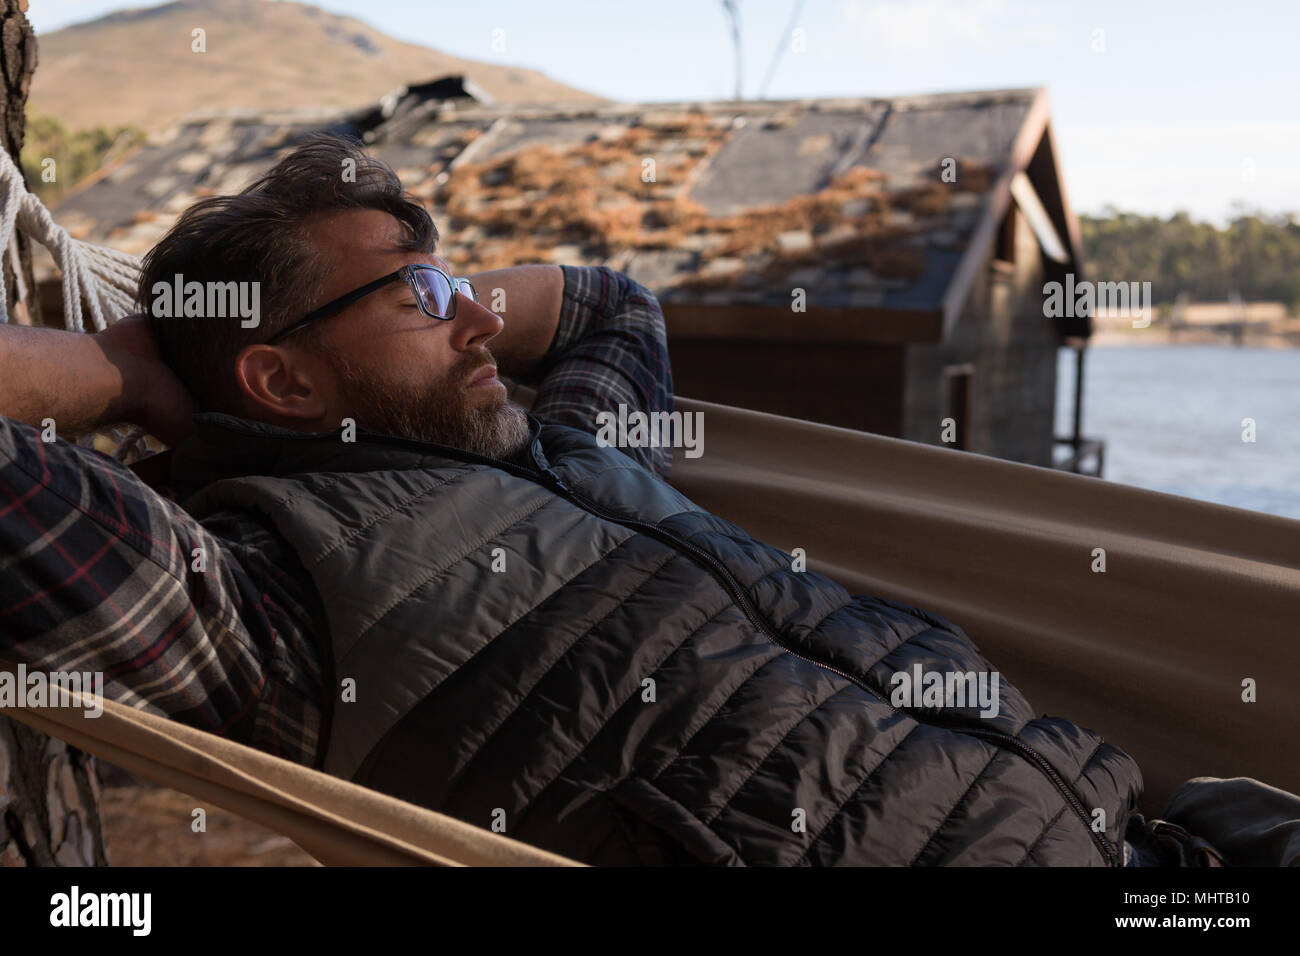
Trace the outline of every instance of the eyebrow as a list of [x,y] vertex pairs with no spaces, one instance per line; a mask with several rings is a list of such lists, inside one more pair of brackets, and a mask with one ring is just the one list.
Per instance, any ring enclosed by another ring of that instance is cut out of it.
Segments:
[[[403,281],[391,283],[379,290],[377,294],[381,297],[394,297],[395,291],[409,295],[413,300],[415,297],[409,285]],[[449,275],[453,274],[449,267],[441,260],[432,264]]]
[[408,295],[414,298],[412,291],[409,286],[405,281],[395,281],[382,288],[379,292],[381,298],[392,298],[399,294]]

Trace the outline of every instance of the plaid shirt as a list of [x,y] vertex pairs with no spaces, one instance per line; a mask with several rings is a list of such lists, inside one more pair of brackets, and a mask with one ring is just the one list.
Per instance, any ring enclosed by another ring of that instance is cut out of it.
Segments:
[[[42,671],[103,671],[105,697],[242,742],[280,757],[319,768],[332,691],[328,687],[328,640],[314,586],[287,542],[250,512],[224,512],[199,521],[143,484],[132,471],[108,457],[63,441],[43,442],[37,429],[0,416],[0,656]],[[654,295],[624,275],[604,267],[563,267],[564,295],[556,336],[539,369],[533,410],[537,416],[594,432],[599,410],[672,411],[673,390],[663,317]],[[672,460],[670,448],[625,449],[650,470],[666,477]],[[194,570],[196,549],[202,549],[207,567]]]

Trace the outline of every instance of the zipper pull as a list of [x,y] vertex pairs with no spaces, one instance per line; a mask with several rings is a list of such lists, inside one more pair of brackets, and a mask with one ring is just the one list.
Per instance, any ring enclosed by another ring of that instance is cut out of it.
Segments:
[[550,485],[553,489],[562,494],[571,495],[572,491],[559,475],[549,468],[543,468],[540,473],[544,478],[549,479],[546,483]]

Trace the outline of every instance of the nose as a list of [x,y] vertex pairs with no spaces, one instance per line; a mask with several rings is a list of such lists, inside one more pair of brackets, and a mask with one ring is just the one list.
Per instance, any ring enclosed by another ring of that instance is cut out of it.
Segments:
[[500,316],[459,292],[456,292],[456,314],[451,323],[451,343],[459,351],[483,345],[502,331],[505,323]]

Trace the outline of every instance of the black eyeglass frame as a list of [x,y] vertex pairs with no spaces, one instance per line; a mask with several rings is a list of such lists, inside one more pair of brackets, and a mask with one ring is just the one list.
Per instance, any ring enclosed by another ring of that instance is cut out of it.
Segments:
[[[433,319],[449,321],[456,317],[456,293],[466,294],[464,289],[468,289],[468,297],[473,301],[478,302],[476,291],[468,279],[457,279],[435,265],[417,263],[404,266],[393,272],[356,289],[326,304],[272,336],[265,344],[272,345],[316,322],[335,315],[366,296],[396,281],[405,281],[410,288],[416,304],[422,314]],[[447,280],[452,292],[449,302],[450,315],[436,315],[425,305],[423,293],[416,285],[415,273],[421,271],[434,271]]]

